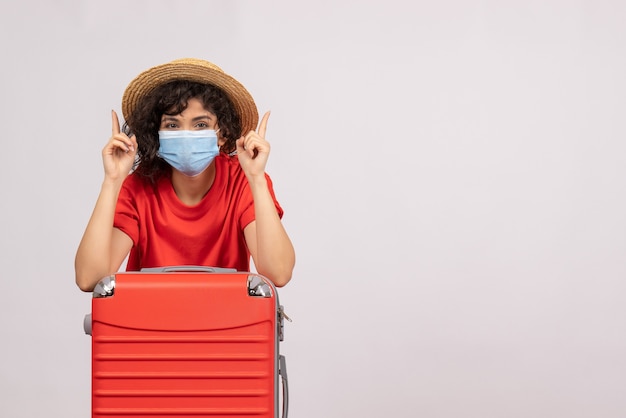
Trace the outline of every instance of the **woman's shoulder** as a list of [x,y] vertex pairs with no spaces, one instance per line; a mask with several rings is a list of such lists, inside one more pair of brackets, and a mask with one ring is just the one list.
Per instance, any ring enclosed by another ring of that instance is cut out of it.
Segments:
[[137,172],[133,172],[128,175],[124,181],[122,188],[126,193],[130,193],[136,196],[141,195],[153,195],[159,192],[159,189],[163,187],[163,183],[170,181],[168,175],[162,175],[156,179],[151,179],[144,176]]
[[140,189],[148,187],[152,182],[147,178],[143,176],[137,172],[133,172],[128,175],[124,181],[123,186],[124,188],[136,190],[136,189]]
[[227,173],[226,180],[231,181],[238,179],[245,178],[243,171],[239,163],[238,158],[236,154],[233,155],[224,153],[220,153],[215,159],[218,171],[221,171]]
[[[248,182],[244,172],[239,162],[238,157],[235,153],[231,154],[221,153],[216,157],[217,169],[229,174],[222,180],[232,183],[243,183],[247,186]],[[270,175],[266,171],[265,176],[271,187],[272,181]]]

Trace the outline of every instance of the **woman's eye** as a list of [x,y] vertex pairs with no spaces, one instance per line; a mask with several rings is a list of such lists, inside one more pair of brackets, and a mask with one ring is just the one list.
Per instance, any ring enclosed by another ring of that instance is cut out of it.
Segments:
[[203,129],[207,129],[209,127],[207,123],[203,122],[199,122],[196,126],[198,128]]
[[170,129],[174,129],[178,126],[174,123],[166,123],[164,126],[165,128]]

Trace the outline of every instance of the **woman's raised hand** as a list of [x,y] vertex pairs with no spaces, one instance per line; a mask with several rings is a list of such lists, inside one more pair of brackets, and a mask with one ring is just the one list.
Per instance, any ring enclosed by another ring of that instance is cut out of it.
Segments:
[[108,142],[102,151],[102,156],[105,173],[105,178],[110,180],[117,181],[123,180],[130,172],[134,164],[138,146],[135,135],[133,135],[129,138],[125,133],[121,132],[120,127],[119,120],[116,112],[112,110],[112,135]]
[[247,177],[264,176],[266,164],[270,153],[270,144],[265,140],[265,136],[267,124],[270,114],[269,110],[264,115],[256,132],[252,130],[236,141],[238,158],[241,166]]

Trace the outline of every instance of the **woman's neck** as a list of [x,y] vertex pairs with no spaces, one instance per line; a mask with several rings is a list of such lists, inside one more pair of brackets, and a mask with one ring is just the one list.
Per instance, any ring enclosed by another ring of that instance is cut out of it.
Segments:
[[216,173],[215,162],[214,160],[202,173],[194,177],[190,177],[172,168],[172,172],[171,179],[174,190],[177,196],[182,203],[188,206],[194,206],[198,204],[209,191],[214,182]]

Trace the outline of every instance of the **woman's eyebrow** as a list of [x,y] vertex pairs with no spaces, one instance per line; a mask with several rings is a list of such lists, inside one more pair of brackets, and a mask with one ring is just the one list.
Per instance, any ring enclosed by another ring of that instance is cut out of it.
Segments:
[[193,122],[205,119],[211,120],[212,119],[210,115],[206,114],[208,115],[203,115],[195,117],[192,120]]
[[[181,119],[180,116],[176,115],[177,116],[171,115],[163,115],[161,121],[162,122],[167,122],[172,121],[177,122]],[[191,122],[196,122],[202,120],[212,120],[212,119],[211,115],[207,114],[206,115],[202,115],[192,118]]]

